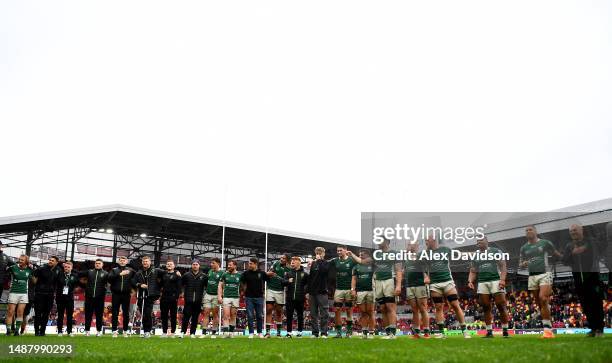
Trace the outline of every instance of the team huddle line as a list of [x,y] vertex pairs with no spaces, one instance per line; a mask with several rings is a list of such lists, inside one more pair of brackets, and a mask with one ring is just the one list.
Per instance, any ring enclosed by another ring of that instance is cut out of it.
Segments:
[[[32,271],[28,256],[20,255],[17,265],[1,256],[11,280],[6,323],[7,335],[22,335],[25,327],[23,319],[32,303],[29,299],[30,284],[34,285],[34,335],[43,336],[54,300],[57,305],[57,327],[59,336],[63,334],[63,320],[67,316],[66,333],[72,335],[72,317],[75,289],[82,288],[85,293],[85,334],[89,336],[92,320],[95,314],[97,337],[102,333],[104,300],[109,286],[112,296],[112,337],[119,336],[119,314],[121,310],[123,336],[128,337],[130,332],[129,314],[132,295],[136,294],[138,309],[141,315],[141,333],[144,338],[151,337],[153,305],[159,300],[162,325],[162,338],[175,335],[177,326],[178,298],[184,298],[184,305],[179,337],[190,336],[194,339],[201,313],[204,314],[203,335],[232,337],[235,331],[237,310],[242,297],[246,303],[249,337],[270,337],[272,324],[280,337],[285,313],[287,337],[302,337],[305,302],[309,304],[313,337],[328,338],[328,280],[332,276],[336,279],[333,299],[335,338],[350,337],[353,333],[353,304],[359,308],[361,335],[364,339],[373,338],[376,327],[376,303],[380,309],[385,330],[384,339],[395,339],[397,331],[397,299],[404,287],[412,312],[412,338],[445,338],[444,307],[446,303],[456,316],[464,338],[470,338],[450,267],[450,260],[455,250],[440,245],[434,237],[425,239],[425,249],[421,251],[419,244],[409,243],[406,251],[395,251],[390,248],[390,241],[386,238],[372,254],[364,248],[357,256],[344,246],[337,246],[337,256],[327,261],[325,248],[315,248],[315,257],[304,269],[302,257],[283,255],[266,271],[260,271],[258,258],[250,258],[247,270],[239,273],[236,260],[229,260],[224,270],[220,258],[212,258],[207,272],[203,272],[198,260],[193,260],[189,271],[183,274],[176,270],[173,260],[166,261],[165,269],[153,267],[149,256],[141,257],[142,268],[136,270],[128,266],[127,257],[119,257],[118,266],[109,271],[102,270],[103,260],[97,259],[93,269],[75,272],[71,261],[60,263],[58,257],[52,256],[45,266]],[[507,274],[505,253],[489,245],[487,237],[477,240],[478,250],[472,254],[468,287],[477,291],[484,315],[488,337],[492,337],[492,304],[496,306],[500,316],[503,337],[508,337],[509,320],[505,290]],[[529,271],[528,287],[538,303],[544,329],[542,338],[553,338],[549,303],[553,280],[549,267],[549,256],[564,257],[549,240],[539,239],[534,225],[526,228],[526,242],[520,249],[520,265]],[[578,248],[564,255],[568,264],[592,247],[583,241],[582,227],[574,225],[569,231]],[[431,332],[427,307],[430,298],[435,308],[435,328]],[[592,325],[592,335],[600,335],[595,318]],[[292,333],[294,313],[297,318],[297,335]],[[343,331],[342,312],[346,312],[346,327]]]

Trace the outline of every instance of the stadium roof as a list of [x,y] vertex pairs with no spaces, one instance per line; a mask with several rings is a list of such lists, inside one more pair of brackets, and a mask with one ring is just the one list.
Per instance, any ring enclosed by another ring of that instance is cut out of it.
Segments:
[[[64,243],[68,252],[68,244],[99,244],[105,248],[112,247],[116,250],[129,250],[129,254],[150,253],[158,254],[167,253],[197,257],[219,253],[223,242],[226,249],[226,257],[231,258],[254,256],[263,257],[267,248],[269,255],[284,253],[312,254],[315,246],[334,248],[338,244],[358,246],[359,242],[326,237],[278,229],[198,217],[115,204],[105,206],[14,216],[0,218],[0,238],[7,245],[28,250],[33,247]],[[75,254],[74,246],[71,251],[71,257]],[[113,259],[117,256],[114,250]]]
[[524,228],[529,225],[535,225],[540,233],[559,231],[560,230],[567,231],[571,224],[576,223],[586,226],[610,222],[612,221],[612,197],[608,199],[567,207],[547,212],[515,213],[509,216],[505,221],[490,223],[487,228],[487,234],[490,241],[512,239],[510,238],[524,237]]
[[[535,225],[540,237],[552,241],[559,250],[570,242],[569,227],[573,224],[579,224],[583,226],[586,235],[593,239],[598,246],[599,251],[604,252],[601,256],[607,267],[602,267],[602,271],[608,271],[612,262],[612,249],[610,245],[612,241],[612,198],[601,200],[554,210],[549,212],[509,213],[505,220],[488,224],[486,231],[488,240],[510,254],[511,260],[508,265],[510,269],[516,269],[518,262],[520,248],[526,243],[525,228],[530,225]],[[558,263],[556,271],[569,274],[569,267]],[[459,247],[465,250],[474,250],[478,247],[474,244]]]

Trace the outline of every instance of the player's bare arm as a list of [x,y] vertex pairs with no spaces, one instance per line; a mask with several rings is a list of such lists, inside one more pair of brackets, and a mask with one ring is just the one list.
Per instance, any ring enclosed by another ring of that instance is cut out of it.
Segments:
[[397,296],[401,295],[401,290],[403,275],[403,271],[402,264],[400,263],[396,263],[398,264],[395,264],[396,277],[395,290],[395,296]]
[[502,260],[498,260],[497,263],[500,274],[500,279],[499,288],[501,289],[505,288],[507,275],[507,266],[506,261]]
[[475,289],[476,274],[476,270],[474,267],[470,267],[468,279],[468,287],[473,290]]
[[218,290],[217,294],[218,298],[218,303],[221,304],[222,304],[223,300],[223,293],[224,283],[223,281],[219,281],[218,286]]

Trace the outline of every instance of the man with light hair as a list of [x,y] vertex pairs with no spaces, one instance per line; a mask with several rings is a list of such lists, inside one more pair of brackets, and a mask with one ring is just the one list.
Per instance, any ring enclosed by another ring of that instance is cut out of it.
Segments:
[[[9,267],[7,271],[11,279],[11,287],[9,291],[7,315],[6,320],[6,334],[11,335],[20,336],[21,326],[24,319],[24,312],[26,304],[29,302],[29,283],[33,273],[32,269],[29,266],[29,258],[26,254],[19,257],[18,263]],[[12,325],[14,319],[16,328],[12,331]]]
[[528,288],[537,302],[540,309],[540,313],[544,330],[542,337],[545,339],[554,338],[554,334],[552,330],[551,315],[549,300],[552,293],[553,277],[551,271],[551,266],[549,260],[550,256],[562,257],[551,241],[539,238],[535,226],[530,225],[525,228],[527,242],[520,248],[520,258],[519,267],[528,268],[529,273],[528,284]]

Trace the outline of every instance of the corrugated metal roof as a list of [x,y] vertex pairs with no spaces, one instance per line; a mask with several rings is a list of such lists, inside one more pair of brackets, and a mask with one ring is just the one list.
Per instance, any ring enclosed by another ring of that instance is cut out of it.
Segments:
[[30,214],[4,217],[0,217],[0,225],[9,225],[81,216],[95,214],[114,212],[123,212],[152,217],[195,223],[211,225],[225,226],[231,228],[298,238],[325,242],[355,246],[360,245],[359,241],[354,241],[317,235],[260,226],[200,217],[141,208],[119,204],[112,204],[112,205],[57,211]]

